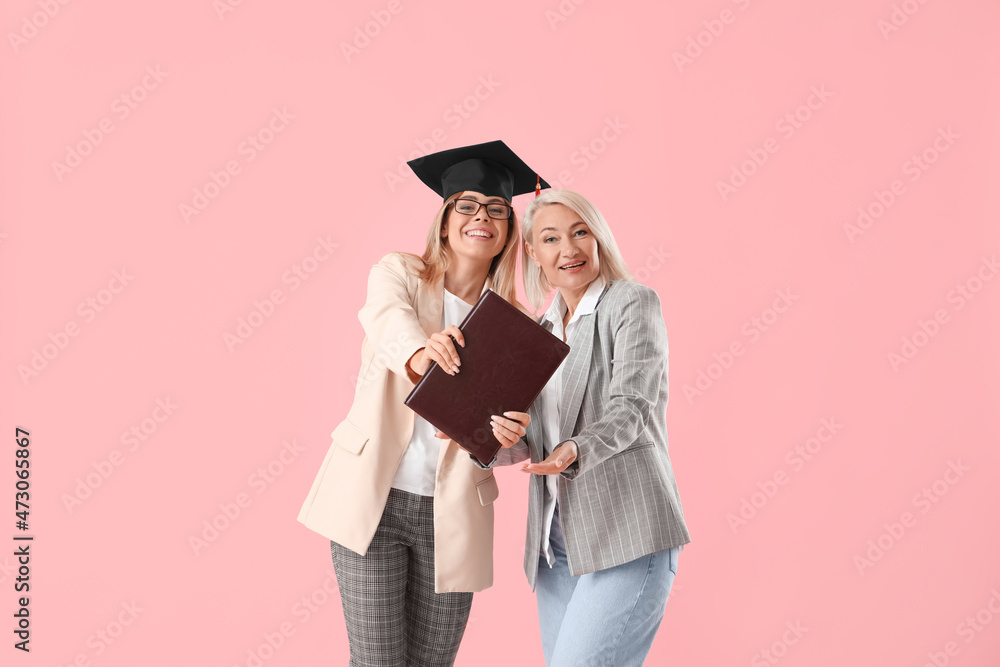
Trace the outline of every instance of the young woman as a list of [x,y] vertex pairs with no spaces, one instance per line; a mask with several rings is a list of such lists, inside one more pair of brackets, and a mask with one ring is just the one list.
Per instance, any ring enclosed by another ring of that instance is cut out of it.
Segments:
[[530,202],[522,222],[524,243],[522,263],[526,292],[537,309],[553,287],[558,291],[540,324],[570,344],[571,351],[528,412],[532,416],[524,438],[503,452],[500,464],[532,459],[523,469],[531,474],[524,571],[536,593],[545,662],[550,667],[576,667],[582,665],[642,666],[661,620],[677,568],[679,547],[690,541],[668,453],[665,420],[667,400],[667,338],[659,300],[654,290],[633,281],[604,218],[592,204],[576,192],[554,189]]
[[[516,305],[514,278],[518,232],[511,202],[514,195],[536,190],[536,174],[500,141],[435,153],[409,163],[418,176],[445,200],[431,227],[423,257],[397,252],[385,256],[370,272],[366,303],[358,315],[365,332],[358,384],[348,416],[332,433],[333,442],[299,514],[301,523],[329,538],[347,625],[352,665],[453,665],[468,618],[473,594],[492,585],[493,502],[499,493],[493,474],[404,405],[404,399],[434,361],[452,375],[462,371],[452,336],[461,347],[465,343],[458,326],[485,289],[492,289]],[[522,435],[529,415],[515,412],[494,416],[493,433],[508,447]]]

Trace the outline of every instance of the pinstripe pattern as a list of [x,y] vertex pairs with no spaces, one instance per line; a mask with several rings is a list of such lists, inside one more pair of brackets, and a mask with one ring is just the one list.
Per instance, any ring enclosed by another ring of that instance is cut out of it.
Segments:
[[[668,452],[665,418],[668,394],[667,365],[668,344],[659,298],[654,290],[632,281],[614,281],[605,289],[593,314],[582,316],[569,342],[571,349],[562,369],[560,442],[572,439],[578,444],[579,458],[562,476],[559,487],[559,504],[571,575],[580,575],[619,565],[648,554],[690,542]],[[525,570],[533,588],[539,561],[545,486],[541,475],[530,479]],[[543,461],[543,430],[535,403],[529,411],[532,418],[522,442],[504,453],[499,463],[508,464],[530,457],[532,461]]]
[[342,599],[350,646],[351,667],[397,667],[402,665],[436,667],[453,665],[471,610],[472,593],[434,593],[434,574],[433,498],[391,488],[382,518],[367,552],[362,556],[336,543],[330,542],[333,560]]

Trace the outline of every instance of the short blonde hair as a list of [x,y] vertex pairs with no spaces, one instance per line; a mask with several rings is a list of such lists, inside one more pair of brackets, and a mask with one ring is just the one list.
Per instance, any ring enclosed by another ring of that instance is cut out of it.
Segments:
[[[418,275],[422,281],[432,284],[443,278],[450,264],[448,245],[442,234],[448,222],[454,203],[465,192],[458,192],[447,198],[435,216],[428,233],[425,251],[420,258],[424,264]],[[515,273],[516,275],[517,248],[519,245],[518,223],[516,215],[511,206],[511,216],[508,221],[507,238],[503,251],[493,259],[488,274],[492,280],[492,290],[521,310],[525,310],[517,299]]]
[[536,310],[541,308],[553,288],[540,268],[536,266],[524,246],[533,243],[533,229],[536,215],[546,207],[559,204],[567,207],[580,217],[587,225],[597,241],[600,275],[609,283],[616,280],[635,280],[622,257],[608,223],[598,209],[588,200],[577,192],[561,189],[544,191],[529,204],[522,219],[522,234],[524,241],[522,245],[522,268],[525,291],[529,301]]

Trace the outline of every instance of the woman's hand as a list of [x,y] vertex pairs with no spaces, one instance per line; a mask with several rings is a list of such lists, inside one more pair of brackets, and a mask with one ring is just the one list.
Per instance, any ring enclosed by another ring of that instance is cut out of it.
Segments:
[[526,428],[530,422],[530,417],[527,413],[510,411],[504,413],[503,417],[495,415],[491,417],[491,422],[493,433],[503,448],[509,448],[518,442],[526,433]]
[[[491,419],[491,426],[494,435],[504,448],[508,448],[516,444],[526,431],[526,427],[530,422],[530,416],[526,413],[510,411],[504,413],[504,417],[494,415]],[[434,436],[440,439],[452,439],[441,431],[436,431]]]
[[433,334],[427,341],[425,347],[415,353],[407,362],[410,369],[420,376],[424,375],[430,367],[431,362],[435,362],[447,373],[451,375],[458,373],[461,362],[455,346],[455,341],[464,348],[464,337],[458,326],[450,325],[440,332]]
[[559,474],[565,470],[577,459],[578,453],[577,445],[574,441],[570,440],[559,446],[543,461],[539,463],[527,463],[520,469],[524,472],[541,475],[552,475]]

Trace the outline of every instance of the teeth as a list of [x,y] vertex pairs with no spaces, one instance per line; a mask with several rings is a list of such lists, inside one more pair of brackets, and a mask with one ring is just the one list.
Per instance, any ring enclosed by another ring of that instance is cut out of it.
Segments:
[[578,267],[583,265],[584,262],[579,262],[579,263],[571,265],[566,265],[560,268],[566,269],[569,269]]
[[483,231],[477,230],[466,232],[466,235],[473,236],[488,238],[492,238],[492,234]]

